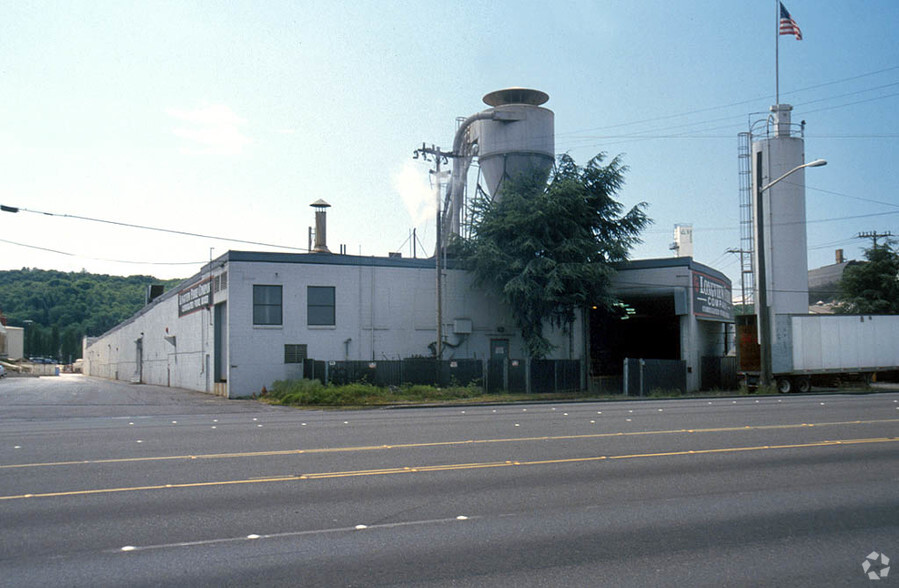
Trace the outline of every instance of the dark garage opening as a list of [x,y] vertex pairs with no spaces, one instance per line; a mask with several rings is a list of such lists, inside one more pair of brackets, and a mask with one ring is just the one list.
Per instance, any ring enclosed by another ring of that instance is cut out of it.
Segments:
[[680,337],[680,317],[675,314],[675,301],[672,293],[649,296],[629,296],[620,298],[622,305],[611,310],[595,309],[590,312],[590,341],[592,376],[620,376],[623,371],[623,359],[628,358],[681,360]]

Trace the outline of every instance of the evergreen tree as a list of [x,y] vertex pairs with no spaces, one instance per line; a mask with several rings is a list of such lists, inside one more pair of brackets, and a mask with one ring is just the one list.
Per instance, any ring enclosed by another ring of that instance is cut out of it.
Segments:
[[537,175],[521,176],[504,182],[500,197],[492,202],[482,198],[473,204],[474,217],[470,239],[455,242],[457,254],[474,274],[476,283],[497,293],[510,310],[522,334],[531,358],[543,358],[553,347],[543,335],[544,324],[570,327],[578,310],[584,310],[588,305],[609,308],[616,302],[610,287],[613,263],[625,261],[631,248],[639,242],[639,233],[651,222],[644,212],[646,204],[640,203],[627,212],[614,197],[623,184],[625,168],[617,156],[603,166],[604,154],[597,154],[582,168],[568,155],[560,155],[548,184]]
[[865,250],[866,262],[847,267],[840,283],[841,296],[839,310],[844,313],[863,314],[899,314],[899,252],[894,250],[895,241],[888,241],[880,246],[874,246]]

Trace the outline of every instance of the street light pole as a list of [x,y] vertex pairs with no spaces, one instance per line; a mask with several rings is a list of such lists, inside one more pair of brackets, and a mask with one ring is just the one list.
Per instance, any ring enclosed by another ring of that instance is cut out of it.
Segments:
[[[29,345],[29,333],[32,329],[30,328],[34,321],[26,318],[23,322],[23,355],[26,360],[30,358],[30,353],[28,352],[32,352],[33,345]],[[33,338],[33,332],[32,335]]]
[[758,253],[757,273],[756,280],[759,290],[757,299],[759,306],[757,323],[758,327],[760,351],[760,386],[770,386],[772,382],[771,329],[767,292],[767,280],[765,243],[763,194],[773,186],[799,170],[809,167],[819,167],[827,164],[826,160],[818,159],[795,167],[761,188],[762,168],[762,155],[760,151],[757,155],[756,168],[756,245]]

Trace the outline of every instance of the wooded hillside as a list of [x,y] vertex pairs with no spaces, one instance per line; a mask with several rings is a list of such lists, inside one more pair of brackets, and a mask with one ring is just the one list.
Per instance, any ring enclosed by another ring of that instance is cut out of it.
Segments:
[[138,275],[126,277],[76,272],[67,272],[24,268],[20,270],[0,271],[0,310],[10,326],[25,327],[25,351],[27,356],[53,357],[65,363],[81,357],[81,341],[83,336],[98,336],[135,313],[145,304],[148,284],[164,284],[167,291],[181,280],[159,280],[151,276]]

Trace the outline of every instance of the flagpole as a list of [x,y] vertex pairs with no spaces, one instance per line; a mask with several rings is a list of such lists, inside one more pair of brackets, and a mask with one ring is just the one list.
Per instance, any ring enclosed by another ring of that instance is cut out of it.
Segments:
[[780,10],[780,0],[775,0],[776,12],[775,27],[776,49],[775,55],[776,65],[775,69],[776,71],[776,94],[775,105],[779,104],[779,39],[780,35],[779,32]]

